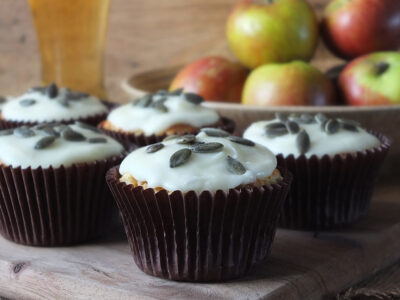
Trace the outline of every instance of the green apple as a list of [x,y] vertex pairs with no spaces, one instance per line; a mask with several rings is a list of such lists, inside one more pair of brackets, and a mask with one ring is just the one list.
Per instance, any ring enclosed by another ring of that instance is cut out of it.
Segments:
[[332,105],[337,104],[336,101],[335,91],[332,83],[324,74],[314,67],[302,61],[295,61],[290,63],[272,64],[266,64],[252,71],[245,83],[242,98],[242,103],[247,104],[269,106],[311,105]]
[[396,52],[379,52],[371,54],[365,55],[358,58],[349,63],[340,75],[339,80],[339,84],[343,94],[348,104],[355,105],[377,105],[400,104],[400,53]]
[[242,0],[235,6],[228,19],[227,24],[226,31],[229,44],[236,57],[246,66],[250,68],[254,68],[267,63],[276,62],[286,62],[294,60],[303,60],[307,61],[311,59],[316,49],[318,38],[318,25],[316,17],[313,11],[306,1],[302,0]]

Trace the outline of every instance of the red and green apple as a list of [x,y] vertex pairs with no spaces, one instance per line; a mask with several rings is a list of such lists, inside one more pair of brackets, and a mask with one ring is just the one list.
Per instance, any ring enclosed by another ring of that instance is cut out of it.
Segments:
[[238,63],[232,62],[222,57],[213,56],[211,57],[206,57],[193,62],[180,70],[173,80],[169,88],[171,91],[179,88],[183,88],[185,92],[191,92],[199,94],[208,101],[217,101],[240,102],[244,83],[248,75],[249,71]]
[[343,58],[351,59],[366,54],[373,52],[389,50],[397,50],[400,45],[400,0],[331,0],[325,9],[322,24],[322,34],[327,45],[334,53]]
[[295,62],[276,64],[267,64],[253,70],[246,81],[242,97],[242,103],[247,104],[269,106],[315,105],[319,106],[326,105],[336,105],[336,99],[335,90],[332,83],[324,74],[314,67],[302,61],[293,61]]
[[342,92],[348,104],[353,105],[381,105],[400,104],[400,53],[396,52],[380,52],[369,54],[358,58],[349,63],[340,75],[339,80],[339,84]]
[[242,0],[235,6],[228,19],[226,29],[227,36],[230,47],[235,55],[241,63],[250,68],[255,68],[266,63],[277,62],[286,62],[294,60],[303,60],[307,61],[311,59],[316,49],[318,38],[318,23],[315,15],[312,9],[306,1],[302,0]]

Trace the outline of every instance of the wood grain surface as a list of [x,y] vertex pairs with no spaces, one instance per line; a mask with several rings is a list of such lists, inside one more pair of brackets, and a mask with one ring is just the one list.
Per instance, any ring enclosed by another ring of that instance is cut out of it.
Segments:
[[107,239],[80,246],[65,248],[35,248],[17,245],[0,238],[0,294],[6,297],[16,298],[65,299],[202,299],[208,298],[215,299],[319,299],[333,295],[367,277],[377,270],[396,262],[400,257],[400,203],[395,199],[400,191],[398,186],[380,186],[376,192],[370,215],[355,228],[339,232],[321,233],[316,236],[311,233],[286,230],[278,230],[271,256],[266,263],[261,264],[242,279],[224,283],[200,284],[172,282],[149,276],[141,272],[135,265],[123,234],[116,232]]

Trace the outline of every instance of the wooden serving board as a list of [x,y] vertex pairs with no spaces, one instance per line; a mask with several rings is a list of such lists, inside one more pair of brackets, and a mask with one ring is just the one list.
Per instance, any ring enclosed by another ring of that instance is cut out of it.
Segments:
[[81,246],[60,248],[36,248],[17,245],[0,238],[0,295],[11,298],[40,299],[202,299],[318,299],[328,296],[332,296],[400,259],[400,204],[398,200],[400,188],[397,184],[377,186],[370,214],[357,227],[339,232],[320,233],[315,237],[313,233],[284,230],[278,230],[270,258],[249,273],[247,277],[234,281],[222,283],[206,283],[198,284],[167,281],[146,275],[139,270],[134,263],[124,234],[119,229],[105,239]]

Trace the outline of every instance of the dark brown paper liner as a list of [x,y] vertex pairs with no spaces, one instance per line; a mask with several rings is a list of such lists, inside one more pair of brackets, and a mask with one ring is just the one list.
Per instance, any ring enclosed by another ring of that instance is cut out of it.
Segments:
[[303,155],[296,158],[292,155],[285,157],[278,155],[278,163],[288,169],[293,175],[293,180],[288,198],[283,207],[278,226],[292,229],[316,231],[337,229],[354,224],[367,213],[371,199],[376,178],[379,170],[390,148],[391,142],[388,138],[380,134],[374,133],[381,142],[380,147],[352,154],[336,155],[332,157],[326,155],[320,158],[314,155],[308,158]]
[[279,212],[288,192],[292,176],[285,170],[280,171],[284,177],[281,183],[257,188],[232,189],[227,192],[219,191],[215,192],[205,191],[200,194],[192,191],[185,193],[178,191],[168,194],[165,190],[155,193],[153,189],[145,189],[119,182],[120,177],[117,166],[108,172],[106,178],[120,211],[134,260],[138,267],[145,273],[171,280],[186,281],[221,281],[241,277],[254,265],[266,259],[269,253],[275,234]]
[[[166,134],[160,135],[154,135],[147,136],[143,134],[138,135],[131,133],[120,132],[111,130],[104,129],[100,124],[99,129],[103,131],[107,135],[115,139],[125,146],[126,150],[132,150],[133,148],[140,147],[160,142],[167,136]],[[222,125],[216,127],[224,130],[230,133],[233,133],[235,129],[235,122],[229,118],[221,117]],[[204,127],[210,127],[209,125]]]
[[62,246],[74,244],[92,239],[101,235],[111,228],[117,219],[117,209],[105,180],[105,175],[108,170],[122,161],[123,155],[91,163],[76,164],[69,167],[48,168],[24,169],[7,166],[0,166],[0,232],[3,237],[16,243],[33,246]]
[[[83,122],[91,125],[96,126],[102,121],[106,119],[108,112],[106,112],[101,114],[75,119],[64,120],[58,121],[54,121],[44,122],[47,123],[56,123],[71,124],[77,121]],[[1,118],[0,119],[0,130],[15,128],[23,126],[27,126],[29,127],[34,126],[40,123],[41,122],[30,122],[16,121],[8,120]],[[112,102],[106,101],[102,101],[103,104],[106,105],[109,110],[115,108],[116,104]]]

